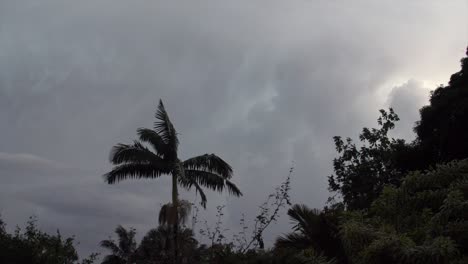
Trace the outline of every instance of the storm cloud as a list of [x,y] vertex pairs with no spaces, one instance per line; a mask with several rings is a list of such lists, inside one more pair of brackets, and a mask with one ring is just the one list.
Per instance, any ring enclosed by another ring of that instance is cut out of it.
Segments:
[[[418,109],[427,102],[430,90],[447,81],[450,75],[458,70],[468,37],[467,1],[383,1],[378,4],[372,1],[209,1],[103,0],[98,1],[2,0],[0,6],[0,212],[10,227],[24,222],[30,214],[37,215],[41,226],[48,230],[59,228],[64,234],[76,234],[82,254],[98,250],[98,242],[110,235],[117,224],[136,227],[141,234],[156,224],[157,208],[170,199],[169,180],[123,182],[113,186],[106,185],[101,176],[109,169],[108,152],[115,143],[132,141],[137,127],[151,127],[157,102],[161,97],[180,135],[182,158],[205,153],[217,153],[234,167],[234,180],[245,194],[241,199],[210,193],[208,207],[227,204],[226,225],[234,230],[242,212],[252,217],[269,192],[285,178],[291,165],[295,167],[292,186],[292,200],[316,207],[323,206],[328,196],[326,177],[332,173],[332,160],[335,155],[331,137],[337,135],[355,137],[363,126],[374,126],[380,108],[392,106],[402,119],[396,131],[397,136],[409,139],[413,137],[411,129],[418,116]],[[288,227],[288,219],[282,219],[267,235],[270,240]],[[209,219],[212,210],[204,213]]]

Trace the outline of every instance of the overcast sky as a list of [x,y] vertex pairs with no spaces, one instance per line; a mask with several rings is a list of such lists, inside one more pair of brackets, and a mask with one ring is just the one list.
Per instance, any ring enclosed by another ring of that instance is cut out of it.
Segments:
[[[40,226],[46,230],[60,229],[64,234],[76,234],[81,254],[99,250],[98,242],[112,234],[118,224],[136,227],[140,235],[155,225],[157,212],[161,204],[170,200],[170,181],[168,177],[152,181],[131,181],[108,187],[100,176],[109,169],[108,154],[113,144],[133,141],[137,127],[151,127],[157,102],[161,97],[180,135],[180,154],[183,158],[206,153],[217,153],[233,166],[235,174],[233,179],[245,194],[241,199],[213,193],[209,195],[208,208],[226,203],[226,226],[235,229],[242,212],[253,219],[257,207],[286,176],[293,161],[295,168],[291,191],[293,202],[304,203],[312,207],[323,207],[328,196],[326,177],[332,173],[332,160],[335,154],[332,136],[338,135],[356,137],[363,126],[374,126],[379,109],[393,106],[401,119],[395,135],[411,140],[413,123],[418,119],[418,109],[427,102],[429,91],[447,82],[451,74],[457,71],[468,41],[468,4],[466,0],[435,1],[380,1],[260,0],[233,1],[81,0],[0,0],[0,213],[10,228],[25,222],[30,215],[38,216]],[[283,219],[266,234],[269,240],[289,228],[288,219]],[[201,217],[212,219],[213,209]]]

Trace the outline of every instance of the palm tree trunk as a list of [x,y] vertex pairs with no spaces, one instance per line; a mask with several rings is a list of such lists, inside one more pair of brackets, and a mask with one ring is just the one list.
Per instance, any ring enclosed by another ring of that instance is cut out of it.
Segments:
[[173,230],[173,238],[174,254],[173,263],[175,264],[179,264],[178,259],[178,236],[179,222],[179,218],[178,205],[179,207],[178,198],[178,192],[177,179],[178,173],[173,173],[172,178],[172,200],[173,206],[175,213],[174,217]]

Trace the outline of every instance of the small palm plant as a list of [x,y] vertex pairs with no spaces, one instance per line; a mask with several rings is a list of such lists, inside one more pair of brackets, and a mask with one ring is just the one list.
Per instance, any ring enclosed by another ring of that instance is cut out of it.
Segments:
[[[154,124],[154,129],[140,128],[136,131],[140,140],[135,140],[133,144],[119,144],[113,147],[110,154],[110,162],[115,165],[113,169],[104,175],[105,181],[110,184],[113,184],[126,179],[153,179],[158,178],[163,175],[170,175],[172,178],[172,202],[171,207],[174,213],[174,218],[172,222],[173,226],[174,240],[174,261],[177,262],[177,237],[179,226],[179,213],[174,212],[178,212],[179,201],[178,185],[188,190],[195,188],[201,197],[201,203],[205,208],[207,200],[202,187],[204,187],[221,192],[226,189],[231,194],[235,196],[243,195],[236,185],[229,180],[232,178],[232,170],[231,166],[215,154],[207,154],[194,157],[181,162],[178,156],[178,144],[179,146],[178,134],[169,118],[162,101],[160,100],[155,116],[157,121]],[[149,145],[152,149],[148,148],[145,143]]]
[[133,264],[135,261],[137,248],[137,244],[135,240],[135,229],[128,230],[123,227],[119,225],[114,232],[118,235],[118,242],[111,239],[101,241],[100,246],[112,252],[104,258],[102,264]]
[[[337,215],[333,210],[325,211],[320,211],[316,209],[311,209],[305,205],[295,204],[288,211],[288,215],[294,224],[293,228],[294,232],[278,237],[274,246],[278,249],[287,249],[299,252],[297,257],[302,258],[310,257],[312,259],[330,258],[330,264],[335,261],[335,257],[339,259],[341,263],[347,263],[343,250],[341,242],[338,236],[338,229],[335,222],[338,220]],[[316,263],[314,262],[304,262],[307,263]]]
[[294,204],[290,210],[289,208],[288,213],[287,213],[291,220],[294,224],[293,228],[294,232],[279,237],[276,242],[276,246],[282,248],[288,248],[305,249],[309,248],[318,242],[318,238],[323,230],[322,218],[319,210],[315,209],[309,209],[306,205]]

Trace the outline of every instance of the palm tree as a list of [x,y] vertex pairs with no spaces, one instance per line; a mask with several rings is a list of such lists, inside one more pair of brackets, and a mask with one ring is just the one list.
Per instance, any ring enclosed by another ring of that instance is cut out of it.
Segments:
[[114,232],[118,235],[118,243],[111,239],[101,241],[100,246],[111,251],[111,254],[106,256],[101,264],[133,264],[135,260],[136,254],[137,244],[135,241],[135,229],[126,230],[125,228],[119,225]]
[[[111,184],[127,179],[150,179],[157,178],[163,175],[168,175],[172,176],[172,206],[176,213],[179,201],[178,194],[178,185],[188,190],[194,187],[201,197],[201,203],[205,208],[206,204],[206,197],[201,186],[221,192],[225,189],[231,194],[237,196],[241,196],[242,194],[235,184],[230,181],[232,177],[232,169],[229,164],[214,154],[207,154],[195,157],[182,161],[178,157],[178,148],[179,142],[177,133],[169,118],[162,101],[160,100],[155,116],[156,120],[154,124],[154,129],[140,128],[136,130],[140,140],[135,140],[133,144],[119,144],[113,147],[110,154],[110,160],[115,166],[112,170],[104,175],[105,181]],[[175,213],[175,218],[173,222],[174,244],[174,261],[177,262],[177,238],[179,222],[179,214]],[[153,151],[144,145],[144,143],[150,144]]]

